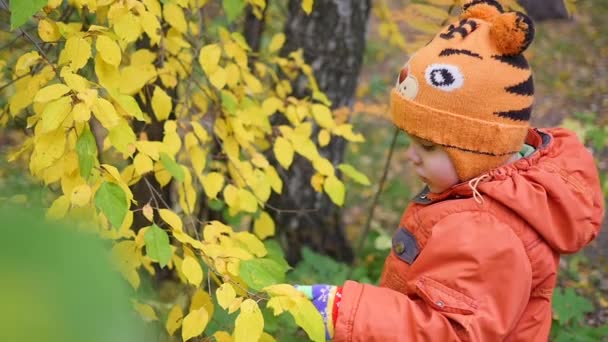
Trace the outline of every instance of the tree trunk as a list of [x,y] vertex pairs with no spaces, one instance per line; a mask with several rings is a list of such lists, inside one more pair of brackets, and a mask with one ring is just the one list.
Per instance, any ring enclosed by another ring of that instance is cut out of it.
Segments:
[[519,4],[526,9],[528,15],[532,17],[534,20],[539,21],[553,19],[565,19],[569,18],[569,16],[564,3],[564,0],[518,0]]
[[[286,43],[282,52],[286,54],[302,47],[306,62],[312,67],[320,89],[325,92],[335,108],[352,105],[365,48],[366,31],[371,5],[370,0],[315,0],[312,13],[308,16],[301,8],[301,0],[289,0],[289,17],[285,26]],[[281,229],[279,233],[286,250],[286,257],[291,264],[295,264],[300,258],[301,247],[306,246],[342,261],[349,262],[353,260],[353,252],[345,236],[340,208],[333,204],[326,194],[315,192],[310,183],[313,172],[310,162],[298,156],[284,178],[283,195],[271,198],[271,203],[280,208],[301,209],[297,212],[279,212],[275,214],[276,225]],[[331,143],[318,151],[336,166],[342,162],[345,149],[345,140],[332,137]],[[309,95],[305,77],[301,77],[292,84],[296,97]]]

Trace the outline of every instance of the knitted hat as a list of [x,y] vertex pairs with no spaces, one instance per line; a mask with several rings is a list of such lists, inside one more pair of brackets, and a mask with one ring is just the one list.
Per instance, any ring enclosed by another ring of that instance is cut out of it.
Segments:
[[465,1],[460,21],[445,28],[428,44],[413,55],[400,72],[396,88],[391,91],[391,111],[394,123],[407,133],[443,146],[454,164],[460,180],[465,181],[475,177],[502,164],[521,148],[527,134],[533,101],[533,81],[530,68],[522,53],[532,41],[534,34],[533,22],[524,14],[517,12],[504,12],[500,4],[493,0]]

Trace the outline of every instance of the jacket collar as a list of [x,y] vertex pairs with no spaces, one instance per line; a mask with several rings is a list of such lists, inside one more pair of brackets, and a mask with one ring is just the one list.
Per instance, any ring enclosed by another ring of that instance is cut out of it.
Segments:
[[[412,199],[412,201],[419,204],[425,205],[449,199],[473,197],[473,190],[469,185],[469,180],[455,185],[441,193],[431,193],[427,185]],[[535,151],[530,155],[524,159],[537,160],[536,155],[548,146],[552,140],[551,135],[540,130],[531,128],[528,132],[525,143],[534,147]],[[505,173],[509,174],[511,172],[504,172],[510,169],[511,171],[518,170],[519,168],[517,163],[510,163],[489,171],[485,174],[489,175],[482,182],[491,181],[495,179],[494,175],[498,173]]]

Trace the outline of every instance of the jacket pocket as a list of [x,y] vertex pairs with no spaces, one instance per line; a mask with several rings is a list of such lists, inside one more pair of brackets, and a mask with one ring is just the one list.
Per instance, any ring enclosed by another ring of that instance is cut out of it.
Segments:
[[471,298],[434,280],[427,277],[420,277],[416,283],[416,290],[418,295],[430,306],[436,311],[440,312],[449,319],[459,325],[462,329],[467,330],[477,310],[477,303]]

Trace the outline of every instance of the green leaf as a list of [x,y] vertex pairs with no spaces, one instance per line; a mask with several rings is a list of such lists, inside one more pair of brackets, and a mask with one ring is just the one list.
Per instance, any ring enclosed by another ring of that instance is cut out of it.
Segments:
[[233,114],[235,113],[237,108],[238,102],[237,98],[231,92],[225,91],[221,91],[221,95],[222,105],[227,111],[228,113]]
[[95,139],[93,135],[90,130],[88,125],[86,125],[76,144],[76,150],[79,160],[80,174],[84,179],[88,179],[90,175],[92,169],[97,159],[97,147]]
[[156,261],[163,267],[170,261],[172,254],[168,236],[166,232],[155,224],[153,224],[145,233],[144,237],[147,255],[152,259]]
[[162,152],[161,154],[160,152],[160,158],[161,162],[167,171],[177,180],[181,182],[183,181],[185,176],[184,172],[180,166],[166,153]]
[[250,260],[244,260],[240,262],[240,269],[239,274],[248,286],[257,291],[259,291],[270,285],[284,282],[286,272],[287,268],[269,259],[252,259]]
[[48,0],[10,0],[9,4],[11,15],[11,31],[21,26],[28,21],[29,18],[46,5]]
[[224,11],[229,22],[231,22],[235,19],[240,16],[245,7],[245,2],[242,0],[223,0],[223,5]]
[[269,259],[275,262],[287,270],[291,269],[291,266],[286,262],[284,254],[282,248],[279,244],[275,239],[268,239],[263,242],[268,253],[265,258]]
[[224,208],[224,202],[218,199],[212,199],[208,201],[209,208],[211,208],[213,210],[218,211]]
[[581,322],[585,314],[593,310],[593,305],[585,298],[576,294],[572,288],[562,289],[557,288],[553,296],[553,308],[558,317],[558,319],[562,325],[567,324],[570,320],[574,318],[576,322]]
[[128,205],[126,195],[119,185],[105,181],[100,187],[95,194],[95,206],[105,215],[112,225],[116,228],[120,227],[128,211]]
[[370,182],[367,176],[362,173],[358,171],[352,166],[348,164],[339,164],[338,169],[342,171],[345,175],[357,182],[363,185],[370,185]]

